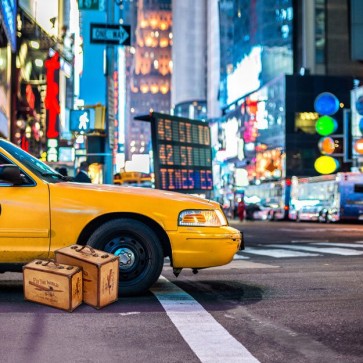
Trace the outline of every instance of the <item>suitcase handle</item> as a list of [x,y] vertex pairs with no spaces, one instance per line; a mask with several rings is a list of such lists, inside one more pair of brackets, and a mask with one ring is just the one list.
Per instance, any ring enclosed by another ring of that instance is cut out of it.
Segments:
[[[91,254],[93,257],[97,257],[99,256],[91,246],[87,245],[81,246],[79,249],[77,245],[75,245],[70,248],[73,249],[77,252],[81,252],[86,248],[88,248],[90,250]],[[99,257],[103,258],[108,258],[109,256],[108,254],[104,254]]]
[[77,252],[81,252],[85,249],[88,248],[92,256],[97,257],[98,257],[98,255],[95,251],[91,246],[87,245],[81,246],[79,249],[77,245],[70,247],[73,249]]
[[[41,264],[43,266],[47,266],[51,268],[62,269],[66,268],[58,263],[54,261],[56,260],[51,259],[47,259],[42,261],[37,261],[36,264]],[[73,266],[68,266],[67,268],[68,270],[73,269]]]

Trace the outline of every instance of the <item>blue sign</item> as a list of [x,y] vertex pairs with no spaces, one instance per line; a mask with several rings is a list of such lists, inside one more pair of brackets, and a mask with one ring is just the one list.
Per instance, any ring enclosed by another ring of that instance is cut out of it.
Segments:
[[125,153],[125,145],[120,143],[118,145],[118,151],[116,152],[121,153]]
[[328,92],[323,92],[316,97],[314,104],[314,108],[316,112],[322,115],[332,115],[336,113],[339,109],[340,106],[338,98],[333,94]]
[[90,115],[90,111],[91,110],[88,109],[84,110],[70,110],[70,129],[71,131],[82,132],[87,133],[90,129],[90,123],[91,119]]
[[105,1],[99,0],[79,0],[78,2],[79,10],[104,10],[104,5]]
[[17,11],[16,6],[16,1],[12,0],[2,0],[0,3],[0,20],[2,17],[6,35],[11,46],[13,52],[17,51],[16,50],[16,15]]
[[359,122],[359,129],[362,134],[363,134],[363,118],[361,118]]
[[356,102],[356,109],[359,115],[363,115],[363,96],[360,96]]

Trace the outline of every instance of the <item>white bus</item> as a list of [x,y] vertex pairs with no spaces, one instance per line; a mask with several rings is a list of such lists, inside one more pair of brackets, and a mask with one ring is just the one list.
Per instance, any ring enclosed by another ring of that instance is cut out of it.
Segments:
[[363,220],[363,173],[356,173],[349,172],[313,177],[301,178],[293,177],[291,185],[291,194],[289,212],[289,218],[293,220],[316,220],[320,222],[354,221]]

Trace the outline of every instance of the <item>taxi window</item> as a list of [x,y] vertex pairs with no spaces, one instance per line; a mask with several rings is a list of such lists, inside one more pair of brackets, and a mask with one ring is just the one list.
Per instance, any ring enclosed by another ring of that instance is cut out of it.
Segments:
[[[23,180],[23,184],[20,186],[30,186],[35,185],[34,181],[28,176],[23,172],[21,171],[22,178]],[[2,154],[0,152],[0,165],[7,164],[15,164],[7,158]],[[11,186],[13,185],[8,182],[0,179],[0,186]]]
[[[1,154],[0,155],[0,165],[5,164],[11,164],[11,162]],[[11,185],[7,182],[8,181],[2,180],[0,177],[0,186],[7,186]]]
[[0,165],[3,164],[10,164],[12,163],[1,154],[0,155]]

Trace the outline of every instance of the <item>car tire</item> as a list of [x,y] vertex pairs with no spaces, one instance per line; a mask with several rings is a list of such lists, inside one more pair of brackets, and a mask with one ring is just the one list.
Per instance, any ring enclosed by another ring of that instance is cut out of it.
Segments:
[[152,229],[142,222],[131,219],[116,219],[105,223],[98,228],[90,237],[87,244],[93,247],[118,256],[120,257],[119,278],[119,296],[127,296],[138,295],[147,291],[156,281],[159,277],[163,268],[164,256],[160,241]]

